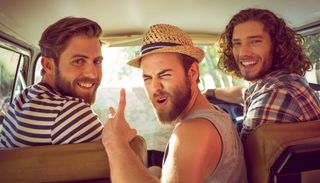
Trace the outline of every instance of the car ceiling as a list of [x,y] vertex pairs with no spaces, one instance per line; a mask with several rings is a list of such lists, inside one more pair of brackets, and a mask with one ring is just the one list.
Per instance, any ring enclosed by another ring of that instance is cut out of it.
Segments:
[[104,32],[104,37],[140,35],[152,24],[161,23],[168,23],[178,26],[191,34],[219,35],[223,30],[225,26],[232,16],[240,10],[248,7],[259,8],[265,8],[273,11],[287,21],[288,25],[294,28],[320,20],[320,0],[314,0],[232,0],[141,0],[23,0],[0,0],[0,30],[10,34],[36,46],[43,30],[49,25],[61,18],[69,16],[85,17],[97,21],[101,26]]

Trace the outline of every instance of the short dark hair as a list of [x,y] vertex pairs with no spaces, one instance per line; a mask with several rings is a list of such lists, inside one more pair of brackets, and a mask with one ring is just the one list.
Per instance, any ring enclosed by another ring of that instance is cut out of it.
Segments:
[[[61,19],[48,27],[42,34],[39,44],[41,52],[41,56],[49,57],[54,59],[56,66],[58,63],[59,57],[66,47],[70,39],[75,36],[81,35],[85,35],[89,37],[95,37],[100,38],[102,31],[101,27],[94,21],[90,20],[86,18],[70,17],[65,18]],[[44,70],[42,69],[41,73],[43,74]]]
[[234,58],[232,50],[232,40],[234,27],[239,24],[249,21],[257,21],[263,24],[265,32],[268,32],[271,38],[273,49],[273,64],[271,68],[273,70],[284,70],[290,73],[294,73],[298,74],[302,76],[305,75],[305,72],[312,69],[312,64],[305,54],[303,50],[303,37],[287,26],[285,22],[282,18],[277,17],[274,13],[270,11],[265,9],[260,9],[250,8],[241,11],[232,17],[225,30],[222,34],[219,41],[220,50],[221,55],[219,59],[218,67],[226,73],[231,75],[236,76],[241,78],[241,74],[237,65]]

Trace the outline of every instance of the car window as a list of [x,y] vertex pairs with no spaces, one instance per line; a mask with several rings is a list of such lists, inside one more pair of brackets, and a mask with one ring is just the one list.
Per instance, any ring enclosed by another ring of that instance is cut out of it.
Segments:
[[10,104],[15,96],[19,94],[26,86],[25,78],[27,78],[28,66],[28,58],[30,58],[28,53],[16,47],[12,44],[5,40],[0,39],[0,133],[2,129],[2,121],[4,116],[8,109]]
[[307,73],[306,76],[307,80],[312,83],[320,84],[320,32],[318,33],[316,33],[304,36],[305,41],[304,44],[305,50],[307,55],[310,59],[313,64],[314,67],[312,71]]
[[[25,81],[23,75],[23,67],[24,57],[20,54],[11,50],[0,47],[0,106],[2,111],[5,112],[7,111],[9,104],[11,100],[12,93],[12,91],[14,96],[15,96],[20,93],[25,86]],[[16,77],[18,77],[17,78],[16,82],[14,82]],[[16,71],[18,71],[17,73],[16,75]]]
[[[127,120],[131,126],[137,129],[138,133],[145,138],[149,149],[162,150],[164,149],[174,126],[160,125],[149,102],[144,90],[144,85],[140,70],[126,65],[127,61],[135,57],[139,54],[140,46],[121,46],[109,47],[105,45],[102,47],[104,60],[103,65],[103,78],[97,93],[97,99],[93,107],[95,112],[104,123],[108,117],[108,107],[111,106],[117,107],[118,103],[120,88],[126,88],[127,102],[125,114]],[[200,81],[199,85],[200,89],[217,88],[221,87],[240,86],[248,87],[249,83],[242,80],[233,78],[219,70],[217,66],[219,55],[215,44],[198,44],[198,46],[205,51],[205,57],[199,66],[200,68]],[[306,77],[309,82],[320,83],[317,79],[319,71],[315,71],[319,66],[319,54],[314,61],[315,66],[313,70],[307,73]],[[40,75],[41,65],[38,60],[35,73],[36,82],[40,81],[41,77]],[[308,52],[314,54],[314,48],[319,47],[319,42],[306,44],[313,48],[305,49],[310,51]],[[306,41],[313,40],[313,37],[307,37]],[[315,35],[319,39],[319,35]]]
[[[118,107],[119,93],[121,87],[126,89],[127,102],[125,114],[127,120],[132,127],[137,129],[139,135],[142,135],[146,140],[148,148],[163,151],[174,126],[162,125],[159,124],[147,97],[144,88],[144,84],[140,70],[127,65],[127,61],[135,57],[139,54],[140,46],[135,46],[109,47],[105,45],[102,47],[104,60],[103,63],[103,76],[102,81],[97,93],[96,100],[93,106],[94,111],[104,123],[108,117],[108,107],[111,106]],[[218,57],[216,48],[214,44],[200,44],[199,46],[206,52],[206,56],[200,65],[200,70],[201,74],[200,78],[201,82],[199,83],[200,89],[220,87],[226,87],[238,85],[247,85],[244,81],[235,79],[225,74],[216,67]],[[41,80],[40,71],[42,67],[39,61],[37,62],[35,74],[35,82],[39,82]]]

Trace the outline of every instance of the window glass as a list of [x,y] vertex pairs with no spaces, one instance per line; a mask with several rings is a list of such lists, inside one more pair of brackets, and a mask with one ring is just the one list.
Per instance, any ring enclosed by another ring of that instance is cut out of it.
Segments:
[[[125,112],[128,123],[133,127],[137,129],[139,135],[143,136],[147,142],[147,147],[150,149],[162,150],[163,151],[174,126],[160,125],[155,115],[144,90],[144,85],[140,70],[127,65],[127,61],[135,57],[139,54],[140,46],[114,47],[102,46],[104,59],[103,66],[103,78],[97,93],[97,99],[95,103],[92,107],[96,114],[97,114],[103,123],[108,119],[108,106],[118,107],[119,94],[120,88],[126,88],[127,103]],[[233,78],[226,74],[217,68],[218,57],[219,57],[216,47],[212,44],[205,45],[197,45],[205,51],[205,57],[200,66],[200,78],[199,89],[203,89],[224,87],[237,86],[248,86],[248,82],[238,79]],[[307,73],[306,76],[309,82],[319,83],[319,49],[319,34],[306,37],[305,47],[306,46],[309,56],[313,59],[314,67],[313,71]],[[41,79],[40,73],[41,67],[40,61],[38,62],[36,67],[35,78],[38,83]]]
[[199,66],[200,68],[200,78],[201,82],[199,84],[200,89],[216,88],[220,88],[236,86],[247,86],[248,84],[246,81],[239,79],[234,78],[226,74],[219,69],[217,65],[218,63],[219,55],[216,47],[213,43],[209,45],[198,45],[199,47],[203,49],[205,53],[205,57],[204,59]]
[[[158,122],[151,105],[149,102],[144,89],[144,84],[141,72],[139,69],[128,66],[127,62],[138,55],[140,46],[115,47],[102,46],[104,59],[103,64],[103,78],[97,93],[96,101],[92,107],[94,111],[104,123],[108,117],[108,107],[112,106],[116,108],[118,105],[120,88],[125,88],[127,99],[125,115],[126,115],[126,119],[131,126],[137,129],[139,135],[143,136],[146,140],[148,148],[163,151],[173,129],[173,126],[166,125],[162,125]],[[225,87],[239,85],[247,85],[244,81],[235,79],[225,74],[217,68],[218,55],[215,46],[210,44],[211,45],[197,45],[200,47],[206,52],[206,56],[200,65],[200,78],[201,82],[199,84],[200,89],[220,87]],[[35,78],[37,83],[41,80],[40,71],[42,67],[39,60],[36,67]]]
[[[7,111],[11,98],[11,95],[13,90],[15,74],[18,66],[19,62],[20,55],[17,53],[0,47],[0,106],[2,111],[5,112]],[[21,88],[19,88],[15,93],[19,93],[21,90]]]
[[[320,51],[320,32],[316,32],[318,33],[309,34],[304,36],[304,45],[306,53],[309,58],[313,64],[313,68],[311,71],[307,72],[305,76],[307,80],[310,84],[310,86],[314,88],[319,97],[320,97]],[[314,85],[317,84],[319,85]]]
[[[106,122],[109,114],[108,111],[108,107],[112,106],[117,108],[119,99],[119,93],[121,88],[125,88],[127,100],[125,115],[128,122],[132,127],[137,129],[139,135],[143,136],[146,140],[148,147],[152,149],[163,150],[171,132],[172,128],[171,126],[166,126],[160,125],[157,121],[154,113],[145,93],[140,70],[128,66],[126,62],[137,55],[139,47],[135,46],[131,47],[110,47],[102,46],[104,60],[103,63],[103,76],[101,84],[98,89],[95,102],[92,107],[94,112],[98,115],[102,122]],[[42,67],[39,57],[36,67],[35,76],[35,83],[40,81],[41,79],[40,71]]]
[[34,75],[34,83],[36,83],[40,82],[42,77],[41,74],[42,65],[41,64],[41,56],[40,56],[37,61]]
[[[173,128],[172,126],[160,125],[156,117],[145,93],[143,81],[140,70],[126,65],[127,61],[135,57],[139,54],[140,46],[114,47],[102,46],[104,59],[103,66],[103,78],[97,93],[97,99],[93,107],[93,109],[104,123],[108,117],[108,106],[118,107],[119,94],[120,88],[125,88],[127,96],[126,118],[130,125],[138,130],[138,134],[142,135],[147,141],[148,148],[153,149],[160,150],[164,149]],[[202,89],[226,87],[235,86],[248,86],[248,82],[240,79],[235,79],[224,73],[219,69],[217,67],[219,55],[214,44],[208,44],[204,45],[197,45],[205,51],[205,57],[200,66],[200,79],[199,88]],[[314,69],[306,74],[306,77],[309,82],[316,83],[320,83],[320,61],[319,34],[314,34],[306,37],[305,45],[308,56],[311,58],[314,65]],[[37,63],[35,75],[36,82],[40,82],[41,78],[40,74],[41,66],[40,62]]]
[[[104,60],[103,65],[103,79],[97,93],[97,99],[93,107],[94,110],[104,122],[107,118],[108,114],[108,106],[118,107],[119,94],[120,88],[126,88],[127,102],[125,114],[128,122],[132,127],[137,129],[139,135],[142,135],[146,140],[148,148],[163,151],[170,136],[174,126],[165,125],[161,125],[157,120],[156,116],[144,90],[144,85],[140,69],[128,66],[127,62],[138,55],[140,47],[138,46],[133,46],[129,47],[103,47]],[[216,66],[217,62],[217,51],[214,45],[199,45],[206,53],[206,57],[200,65],[200,72],[201,72],[199,85],[200,89],[220,87],[225,87],[239,85],[246,85],[243,81],[235,79],[218,70]]]
[[316,34],[312,34],[304,36],[305,40],[304,45],[307,56],[308,56],[313,64],[313,70],[309,72],[306,73],[306,77],[309,82],[312,83],[320,84],[320,33],[314,33]]

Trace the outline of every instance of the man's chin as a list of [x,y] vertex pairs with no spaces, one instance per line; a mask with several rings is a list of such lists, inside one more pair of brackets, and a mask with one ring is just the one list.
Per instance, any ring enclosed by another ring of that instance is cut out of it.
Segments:
[[251,81],[256,80],[256,77],[258,76],[254,75],[253,75],[249,73],[242,73],[242,78],[247,81]]
[[84,101],[90,105],[93,105],[95,102],[95,100],[90,100],[88,101]]
[[90,94],[90,96],[86,95],[87,96],[76,96],[81,99],[82,99],[87,103],[91,105],[94,104],[96,97],[95,96],[91,96]]
[[168,113],[159,113],[157,110],[157,115],[158,121],[162,124],[170,124],[174,123],[174,122],[176,119],[176,117],[171,116],[170,117]]

